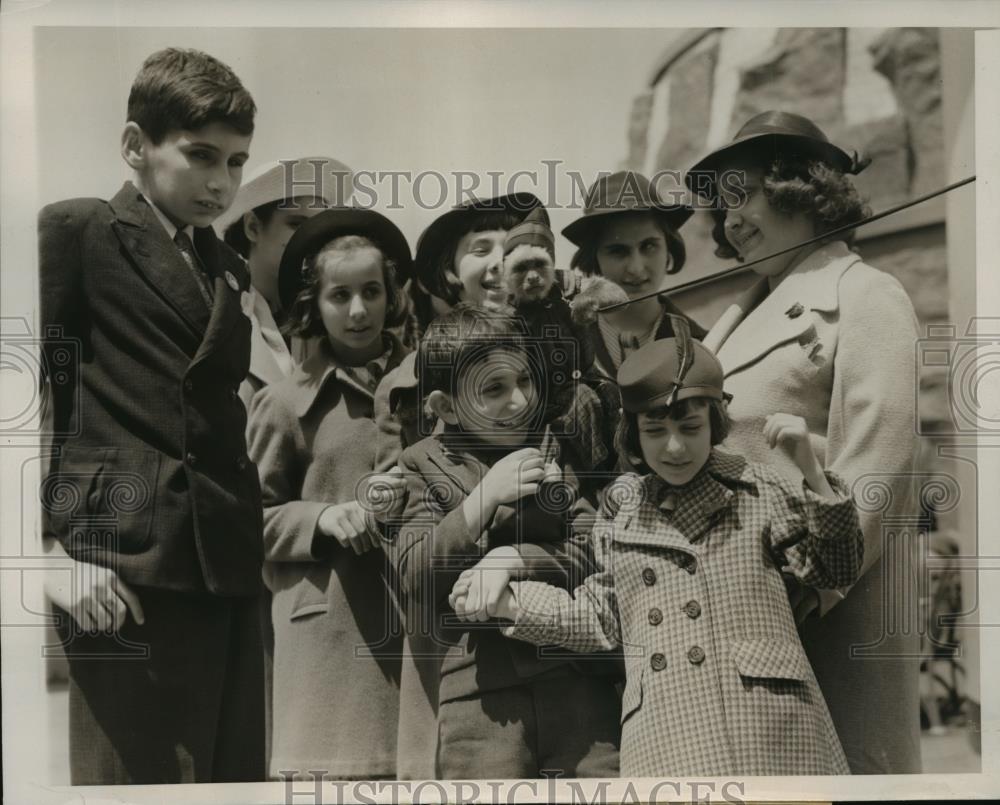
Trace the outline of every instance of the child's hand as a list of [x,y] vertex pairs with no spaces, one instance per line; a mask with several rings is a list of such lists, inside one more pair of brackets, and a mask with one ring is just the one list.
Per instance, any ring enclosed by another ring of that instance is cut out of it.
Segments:
[[783,413],[775,413],[766,418],[764,429],[764,435],[771,449],[779,447],[786,452],[800,470],[805,474],[818,466],[818,462],[809,440],[809,433],[805,420],[799,416]]
[[144,615],[138,596],[109,568],[75,560],[71,579],[60,573],[49,573],[45,580],[45,591],[48,598],[74,618],[83,632],[117,632],[124,624],[129,612],[137,624],[144,624]]
[[366,510],[370,512],[376,520],[383,523],[400,518],[405,507],[406,480],[398,465],[386,473],[370,475],[362,479],[357,491],[357,498]]
[[360,555],[378,546],[378,536],[368,526],[365,509],[356,501],[332,505],[323,510],[316,526],[322,534],[335,538],[343,547],[352,549],[356,554]]
[[545,464],[540,451],[535,448],[524,448],[509,454],[497,462],[487,473],[481,483],[485,504],[493,509],[497,505],[511,503],[521,498],[535,493],[546,473]]
[[798,416],[784,413],[776,413],[767,417],[764,428],[764,435],[772,449],[779,446],[789,455],[802,474],[809,487],[819,495],[829,498],[836,498],[836,494],[830,486],[810,442],[808,429],[804,419]]
[[[511,571],[504,567],[492,566],[481,562],[467,572],[468,589],[465,595],[457,595],[454,608],[460,619],[470,622],[484,622],[495,616],[497,604],[503,592],[507,589],[511,579]],[[457,582],[453,594],[458,586]]]

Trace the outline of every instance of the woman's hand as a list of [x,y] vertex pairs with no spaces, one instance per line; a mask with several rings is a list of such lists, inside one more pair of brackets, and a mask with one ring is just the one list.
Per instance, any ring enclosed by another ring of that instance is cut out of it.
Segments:
[[64,573],[50,572],[45,581],[45,593],[52,602],[70,614],[83,632],[116,632],[122,628],[129,612],[137,624],[144,624],[144,615],[138,596],[109,568],[73,559],[74,564],[71,578]]
[[771,449],[779,447],[789,456],[801,472],[810,488],[819,495],[831,498],[837,497],[829,484],[810,443],[808,426],[802,417],[785,413],[775,413],[766,418],[763,433]]
[[357,500],[361,502],[364,509],[371,513],[376,520],[383,523],[399,518],[404,511],[406,499],[406,479],[398,466],[385,473],[369,475],[362,479],[357,491]]
[[323,510],[316,525],[321,534],[334,538],[345,548],[349,548],[359,555],[379,546],[379,538],[373,527],[369,529],[366,510],[356,501],[332,505]]

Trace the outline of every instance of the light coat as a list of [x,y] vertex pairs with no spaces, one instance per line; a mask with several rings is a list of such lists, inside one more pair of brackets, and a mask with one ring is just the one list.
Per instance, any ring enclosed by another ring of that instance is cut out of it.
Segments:
[[854,508],[836,477],[828,477],[839,498],[831,501],[793,484],[766,467],[714,450],[703,470],[680,491],[655,476],[623,475],[609,487],[592,536],[599,570],[572,593],[537,582],[513,583],[519,610],[517,621],[504,634],[542,645],[554,644],[578,651],[606,650],[621,645],[626,657],[626,686],[622,700],[621,775],[647,777],[844,774],[849,770],[823,698],[800,643],[779,567],[808,583],[826,588],[852,582],[860,568],[863,542]]
[[[264,509],[264,581],[271,592],[274,635],[272,752],[269,769],[272,778],[288,769],[308,778],[308,770],[324,770],[331,776],[395,776],[401,642],[392,571],[380,549],[360,555],[317,533],[318,518],[329,505],[355,500],[358,480],[373,471],[375,447],[372,392],[334,361],[327,347],[319,347],[290,377],[265,387],[251,403],[249,446],[260,472]],[[396,341],[387,368],[395,367],[403,357],[403,347]]]
[[[918,679],[919,638],[916,632],[884,635],[886,618],[899,623],[916,615],[897,611],[916,591],[913,585],[913,545],[902,540],[883,542],[882,521],[915,514],[911,490],[916,448],[915,398],[918,391],[915,357],[917,326],[912,304],[897,279],[870,266],[838,240],[809,254],[768,296],[766,278],[748,290],[738,306],[742,311],[728,320],[725,315],[704,340],[708,343],[722,342],[717,354],[725,371],[725,390],[734,396],[729,408],[734,424],[724,447],[749,459],[766,463],[792,481],[802,477],[786,455],[770,450],[763,435],[764,418],[774,412],[792,413],[806,419],[812,445],[824,466],[846,481],[859,505],[866,544],[863,575],[844,600],[821,617],[808,618],[800,632],[854,773],[907,773],[920,771]],[[896,582],[893,590],[884,590],[887,573]],[[882,562],[885,555],[893,556],[892,568]],[[883,596],[889,596],[890,610],[883,605]],[[853,655],[852,646],[868,646]]]

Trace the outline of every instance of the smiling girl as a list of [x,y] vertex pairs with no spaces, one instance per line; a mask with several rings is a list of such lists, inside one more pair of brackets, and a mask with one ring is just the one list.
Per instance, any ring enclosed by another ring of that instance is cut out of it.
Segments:
[[[274,629],[273,734],[269,771],[273,778],[285,769],[306,777],[309,769],[324,769],[332,777],[369,779],[395,776],[401,641],[400,633],[391,631],[393,591],[373,521],[357,498],[359,481],[373,472],[375,425],[372,419],[374,388],[381,376],[401,362],[405,350],[387,328],[401,321],[406,309],[398,279],[410,269],[410,251],[402,234],[389,220],[372,211],[341,208],[320,213],[298,228],[282,256],[278,285],[282,304],[289,312],[289,330],[297,336],[320,336],[319,347],[289,378],[264,388],[251,403],[250,452],[259,469],[264,507],[265,581],[271,591]],[[385,476],[384,484],[403,483]]]

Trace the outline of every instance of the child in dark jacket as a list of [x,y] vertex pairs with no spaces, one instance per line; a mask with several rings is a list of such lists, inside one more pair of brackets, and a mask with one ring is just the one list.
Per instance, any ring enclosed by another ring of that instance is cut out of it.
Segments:
[[[520,319],[504,313],[461,305],[432,324],[419,348],[417,364],[422,393],[445,428],[404,451],[399,463],[407,478],[408,503],[392,550],[407,599],[407,631],[412,645],[434,646],[434,652],[421,663],[421,675],[435,700],[430,710],[437,710],[437,775],[445,779],[539,777],[543,769],[557,769],[568,776],[617,776],[618,698],[614,683],[615,663],[609,661],[611,676],[580,655],[548,655],[503,639],[494,624],[462,624],[448,612],[447,597],[460,573],[490,552],[491,565],[483,571],[483,596],[468,602],[468,612],[485,621],[493,595],[503,591],[511,577],[546,580],[564,587],[576,585],[591,568],[587,536],[594,517],[594,490],[590,479],[583,478],[554,433],[543,425],[538,357],[529,350]],[[576,665],[582,662],[594,673],[582,673]]]

